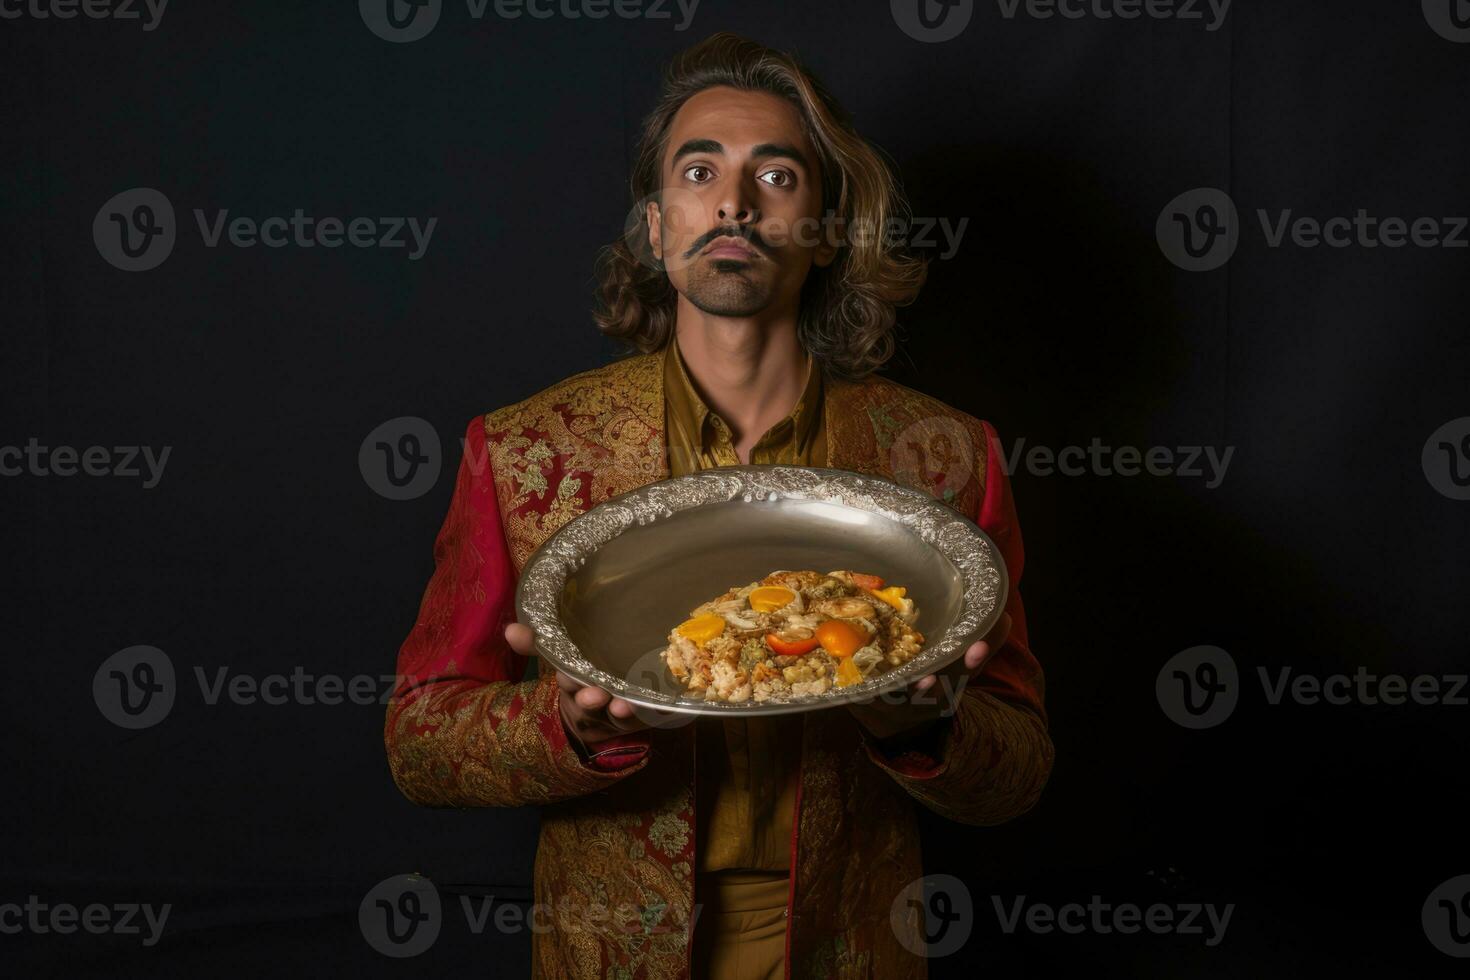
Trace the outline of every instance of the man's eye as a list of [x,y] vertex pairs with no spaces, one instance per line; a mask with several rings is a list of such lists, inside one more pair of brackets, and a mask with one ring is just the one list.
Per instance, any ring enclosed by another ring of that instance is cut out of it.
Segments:
[[690,176],[699,171],[709,173],[709,168],[703,165],[694,165],[686,169],[685,176],[694,180],[698,183],[706,182],[706,180],[697,178]]
[[788,187],[793,184],[794,178],[788,173],[784,171],[771,171],[761,175],[760,179],[771,178],[780,178],[780,182],[772,182],[772,186],[783,187]]

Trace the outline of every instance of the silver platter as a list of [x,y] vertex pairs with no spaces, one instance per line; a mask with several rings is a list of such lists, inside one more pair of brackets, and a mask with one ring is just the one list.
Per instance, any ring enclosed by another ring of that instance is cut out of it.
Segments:
[[[533,629],[536,651],[553,666],[585,684],[600,687],[645,709],[695,715],[778,715],[822,709],[868,699],[946,667],[992,628],[1002,612],[1009,582],[997,547],[975,523],[931,496],[881,478],[838,469],[773,465],[720,466],[655,482],[603,502],[562,526],[533,553],[523,568],[516,596],[518,620]],[[711,702],[685,695],[661,662],[669,632],[698,605],[779,569],[852,570],[879,575],[891,584],[905,585],[919,612],[915,625],[927,639],[919,655],[903,666],[858,684],[825,693],[739,703]]]

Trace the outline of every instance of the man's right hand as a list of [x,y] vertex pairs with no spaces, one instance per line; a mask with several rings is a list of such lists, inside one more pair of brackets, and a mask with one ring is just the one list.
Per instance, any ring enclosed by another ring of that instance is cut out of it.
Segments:
[[[596,743],[651,727],[638,716],[633,704],[601,688],[583,684],[557,669],[556,678],[559,690],[559,704],[564,727],[571,738],[586,750],[596,751]],[[535,655],[532,629],[520,623],[509,623],[505,630],[505,637],[512,650],[523,657]]]

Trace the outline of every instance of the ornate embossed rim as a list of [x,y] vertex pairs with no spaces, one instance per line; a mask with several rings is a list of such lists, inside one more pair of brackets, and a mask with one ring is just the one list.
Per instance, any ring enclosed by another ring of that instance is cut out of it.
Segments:
[[[600,687],[637,705],[664,711],[708,715],[735,714],[778,714],[813,710],[869,699],[947,666],[1000,619],[1009,581],[997,547],[975,523],[936,498],[883,478],[839,469],[774,465],[721,466],[651,483],[602,502],[560,527],[531,555],[524,566],[516,595],[518,620],[533,629],[537,651],[559,669],[585,684]],[[904,666],[839,692],[735,703],[709,702],[685,696],[673,697],[609,674],[586,659],[560,623],[559,602],[569,577],[602,546],[635,525],[647,525],[689,508],[738,499],[749,501],[792,497],[837,504],[884,516],[905,527],[944,555],[961,573],[964,597],[961,617]]]

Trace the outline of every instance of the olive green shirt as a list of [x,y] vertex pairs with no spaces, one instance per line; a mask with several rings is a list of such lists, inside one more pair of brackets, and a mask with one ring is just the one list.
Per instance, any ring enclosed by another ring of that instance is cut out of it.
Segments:
[[[699,871],[742,868],[789,873],[792,824],[801,747],[802,715],[798,714],[753,719],[700,717],[696,722],[697,840],[701,843],[696,859]],[[705,404],[688,373],[674,337],[663,350],[666,428],[671,477],[708,468],[741,464],[729,425]],[[793,411],[761,436],[751,451],[750,464],[827,465],[821,365],[808,355],[807,383]]]

